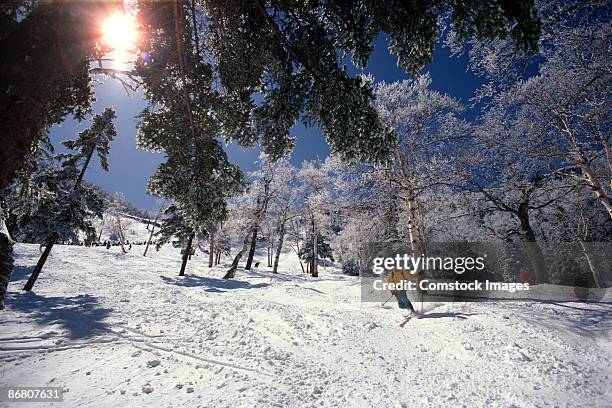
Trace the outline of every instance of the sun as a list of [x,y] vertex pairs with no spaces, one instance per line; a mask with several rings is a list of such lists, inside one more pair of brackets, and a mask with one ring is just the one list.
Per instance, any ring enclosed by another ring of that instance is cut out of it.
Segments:
[[108,17],[102,22],[102,42],[113,50],[116,51],[128,51],[134,49],[137,38],[137,33],[135,20],[132,15],[116,12]]

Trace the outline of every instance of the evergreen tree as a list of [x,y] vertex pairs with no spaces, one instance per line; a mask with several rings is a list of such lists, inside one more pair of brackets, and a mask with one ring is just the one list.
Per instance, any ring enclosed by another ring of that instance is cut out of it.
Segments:
[[83,120],[91,108],[94,96],[90,78],[90,62],[103,56],[106,51],[97,45],[100,36],[98,20],[112,9],[120,5],[120,0],[77,2],[15,0],[0,2],[0,73],[0,125],[0,162],[4,163],[0,170],[0,190],[8,185],[32,148],[45,138],[47,130],[54,124],[60,123],[69,114],[74,114],[77,119]]
[[155,234],[160,237],[158,241],[160,245],[170,242],[177,245],[182,248],[182,262],[179,276],[184,276],[187,260],[191,258],[193,247],[193,243],[196,233],[186,220],[177,205],[173,203],[164,211],[164,216],[160,230]]
[[161,2],[146,2],[141,4],[140,17],[144,33],[141,48],[150,58],[138,62],[137,70],[143,79],[145,94],[151,105],[141,113],[138,134],[138,148],[165,153],[167,159],[149,180],[148,189],[153,195],[174,200],[186,224],[194,231],[203,230],[206,226],[221,223],[227,215],[226,200],[241,190],[244,183],[244,178],[239,168],[230,163],[225,152],[218,139],[225,131],[215,110],[222,101],[219,95],[213,88],[213,77],[211,68],[200,53],[185,13],[185,2],[178,2],[174,5]]
[[511,240],[507,240],[502,247],[502,252],[500,255],[500,264],[503,280],[505,282],[520,282],[521,265],[520,257],[521,255],[516,243]]
[[[532,0],[508,2],[500,0],[454,1],[431,0],[377,2],[369,0],[342,1],[328,0],[314,2],[257,0],[253,1],[199,0],[208,18],[202,28],[215,68],[234,110],[226,115],[241,129],[236,138],[243,144],[251,144],[259,138],[265,151],[276,159],[289,151],[294,143],[288,132],[297,121],[320,124],[331,148],[345,159],[385,160],[392,150],[394,140],[390,129],[381,122],[372,104],[373,98],[370,84],[350,75],[347,67],[348,55],[356,68],[366,67],[377,37],[385,33],[390,52],[397,56],[399,65],[413,76],[431,60],[443,26],[450,22],[461,40],[475,36],[480,39],[506,37],[509,33],[522,50],[536,50],[540,24]],[[255,93],[262,94],[262,102],[256,104],[252,98]],[[255,124],[254,131],[250,129],[252,119]]]
[[104,171],[108,171],[108,154],[111,142],[117,134],[113,122],[116,116],[114,109],[108,108],[93,118],[91,127],[81,132],[76,140],[62,142],[71,152],[59,154],[53,158],[61,164],[57,166],[52,163],[43,166],[32,174],[21,195],[26,204],[20,209],[21,217],[27,216],[32,229],[32,235],[44,243],[45,249],[23,290],[30,291],[35,283],[56,241],[77,240],[76,231],[85,231],[91,240],[95,240],[95,230],[91,220],[92,216],[102,217],[103,199],[96,194],[96,190],[83,184],[83,178],[93,156],[96,152]]
[[[332,249],[329,243],[325,241],[323,235],[319,234],[317,240],[316,239],[317,246],[317,250],[316,254],[317,258],[317,264],[319,260],[323,260],[328,259],[333,262],[335,261]],[[301,259],[310,264],[314,263],[313,262],[313,244],[315,240],[310,237],[310,234],[308,234],[304,244],[300,249],[299,255]]]

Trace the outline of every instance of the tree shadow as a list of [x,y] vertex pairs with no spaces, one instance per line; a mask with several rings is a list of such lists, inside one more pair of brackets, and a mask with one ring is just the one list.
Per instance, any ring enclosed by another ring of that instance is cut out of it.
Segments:
[[182,277],[168,277],[160,275],[161,278],[164,283],[178,286],[189,287],[203,287],[206,292],[222,293],[228,290],[239,289],[253,289],[266,287],[270,284],[264,283],[254,284],[244,281],[232,279],[223,279],[192,275],[186,275]]
[[27,313],[33,321],[41,325],[58,325],[67,331],[67,337],[74,339],[91,337],[107,330],[107,324],[103,322],[113,309],[101,308],[96,297],[88,295],[81,295],[70,297],[47,297],[31,292],[10,292],[7,297],[7,305],[10,310]]
[[607,337],[612,328],[612,303],[608,302],[559,302],[550,301],[541,303],[552,305],[565,309],[569,313],[564,315],[562,319],[558,318],[554,320],[554,326],[551,320],[543,319],[533,322],[545,327],[553,327],[558,328],[562,326],[574,333],[591,336],[598,335]]
[[450,312],[440,312],[438,313],[427,313],[421,316],[420,316],[418,320],[427,319],[445,318],[450,317],[454,317],[460,319],[467,319],[468,316],[477,315],[473,313]]
[[27,279],[30,275],[33,269],[33,266],[27,266],[15,265],[12,270],[10,278],[10,282],[15,282]]
[[[579,307],[572,305],[576,302],[570,302],[573,304],[566,304],[562,302],[556,301],[546,301],[541,303],[545,303],[557,306],[571,309],[583,312],[591,312],[600,313],[603,311],[600,309],[591,309],[587,308]],[[589,305],[589,303],[597,304],[601,304],[605,305],[612,306],[612,302],[583,302],[579,304],[582,304]],[[606,313],[608,312],[603,312]]]

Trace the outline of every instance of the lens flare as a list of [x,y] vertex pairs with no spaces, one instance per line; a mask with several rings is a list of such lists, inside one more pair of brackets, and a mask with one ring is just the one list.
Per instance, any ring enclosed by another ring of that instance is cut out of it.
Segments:
[[134,17],[128,14],[116,12],[105,19],[102,24],[102,43],[115,51],[128,51],[134,49],[137,37],[137,32]]

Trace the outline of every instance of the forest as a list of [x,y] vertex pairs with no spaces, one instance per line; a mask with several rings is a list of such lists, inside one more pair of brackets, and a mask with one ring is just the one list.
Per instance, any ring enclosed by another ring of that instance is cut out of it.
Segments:
[[[612,85],[612,6],[608,0],[10,0],[0,2],[0,332],[0,406],[7,386],[54,386],[69,406],[364,406],[368,407],[447,406],[609,406],[611,400],[612,174],[611,98]],[[409,281],[460,287],[478,281],[494,292],[512,292],[507,299],[408,297],[405,291],[388,289],[369,299],[368,285],[387,271],[385,285]],[[112,169],[122,159],[135,171],[152,168],[137,188],[121,182],[136,175]],[[111,83],[123,93],[110,97],[102,90]],[[395,259],[413,267],[386,268],[386,261]],[[139,195],[156,204],[145,207],[130,199]],[[459,65],[467,76],[452,78]],[[127,151],[126,137],[138,153]],[[326,149],[316,146],[319,133]],[[136,116],[125,112],[140,105]]]
[[[225,255],[233,259],[224,278],[234,278],[243,259],[250,270],[256,242],[266,242],[269,265],[277,269],[280,252],[289,247],[300,256],[302,269],[316,278],[320,262],[339,262],[347,273],[356,274],[365,267],[364,248],[370,242],[404,242],[417,254],[425,251],[426,242],[472,241],[522,243],[532,265],[536,282],[566,283],[577,263],[587,263],[590,286],[604,287],[605,264],[588,261],[604,248],[589,244],[612,241],[612,148],[610,144],[610,31],[608,2],[519,2],[516,6],[450,3],[401,5],[382,9],[363,1],[360,8],[346,8],[331,0],[311,9],[299,3],[189,1],[132,3],[139,35],[132,47],[138,51],[129,71],[110,67],[103,55],[115,46],[93,38],[77,21],[91,18],[94,8],[127,7],[107,2],[96,4],[16,1],[2,6],[8,25],[2,40],[4,55],[18,37],[44,42],[45,21],[71,16],[71,23],[61,33],[63,41],[79,40],[64,57],[72,76],[65,77],[49,49],[25,58],[34,62],[21,68],[17,50],[3,64],[14,73],[5,86],[14,103],[2,109],[13,117],[22,109],[24,127],[3,132],[17,144],[12,160],[20,157],[21,165],[3,172],[2,213],[12,237],[46,246],[33,276],[32,285],[55,241],[65,242],[84,234],[88,243],[96,234],[93,219],[118,212],[117,206],[83,178],[94,154],[106,170],[117,114],[111,107],[91,119],[92,78],[100,76],[123,83],[127,90],[142,88],[150,105],[138,116],[138,148],[165,153],[166,160],[150,178],[147,189],[166,206],[159,209],[162,227],[155,235],[162,244],[176,237],[189,255],[195,247],[207,248],[211,265]],[[439,40],[456,55],[468,54],[470,70],[486,80],[469,102],[432,89],[430,74],[418,71],[429,61]],[[367,75],[350,76],[346,66],[365,67],[377,33],[386,33],[389,48],[412,79],[388,83]],[[288,132],[298,120],[321,128],[333,152],[329,158],[293,165],[290,160],[294,138]],[[44,132],[51,124],[61,122],[70,113],[92,125],[63,144],[70,152],[55,153]],[[230,162],[223,148],[224,140],[262,148],[257,170],[247,174]],[[549,264],[545,253],[559,243],[580,243],[583,257],[570,265]],[[34,104],[24,99],[32,90],[27,82],[48,72],[64,81]],[[503,271],[508,281],[519,279],[509,260]],[[3,288],[10,270],[9,256],[3,252]],[[405,34],[411,24],[417,38]],[[34,153],[22,153],[30,142]],[[181,275],[189,256],[183,256]]]

